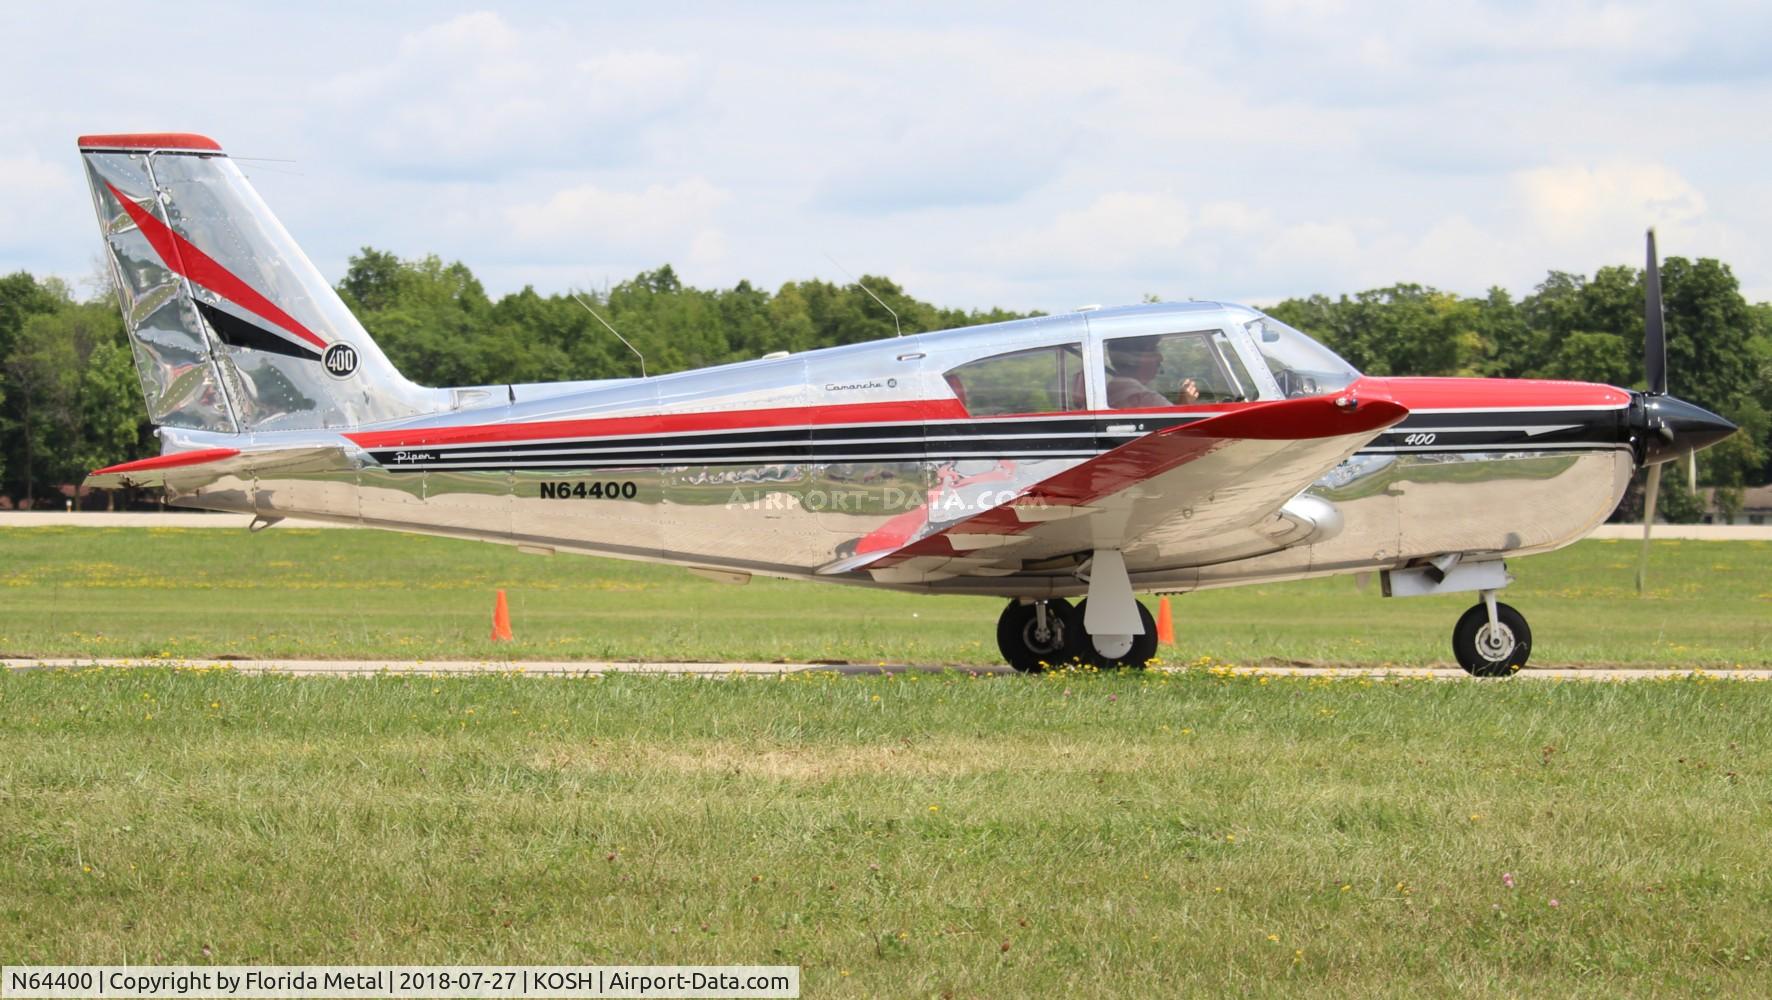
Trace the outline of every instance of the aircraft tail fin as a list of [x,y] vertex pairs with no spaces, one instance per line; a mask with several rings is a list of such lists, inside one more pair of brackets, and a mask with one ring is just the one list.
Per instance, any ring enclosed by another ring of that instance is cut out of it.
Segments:
[[255,192],[247,178],[215,141],[197,134],[82,135],[79,146],[151,419],[157,425],[223,433],[348,427],[447,410],[449,392],[421,387],[401,376]]

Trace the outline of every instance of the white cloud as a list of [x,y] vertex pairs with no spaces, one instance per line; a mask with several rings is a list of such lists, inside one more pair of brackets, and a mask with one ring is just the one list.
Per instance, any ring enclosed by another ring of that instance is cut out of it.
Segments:
[[90,200],[72,168],[49,162],[33,153],[20,156],[0,156],[0,249],[11,255],[29,252],[61,229],[87,236],[87,247],[97,247],[97,237]]
[[1189,210],[1177,196],[1164,192],[1115,192],[1099,196],[1084,208],[1063,212],[1042,227],[1021,233],[994,246],[994,258],[1026,271],[1095,274],[1132,271],[1146,272],[1183,245],[1191,226]]
[[699,92],[696,71],[690,58],[649,49],[609,49],[587,56],[572,33],[538,28],[518,29],[494,12],[478,12],[459,16],[402,37],[391,60],[370,69],[338,74],[318,87],[319,96],[348,115],[352,131],[361,137],[384,170],[389,162],[416,173],[507,172],[542,163],[607,162],[632,156],[639,137],[653,122],[693,102]]
[[49,194],[60,193],[74,185],[71,170],[63,166],[47,162],[33,153],[22,156],[0,157],[0,187],[21,201]]
[[695,177],[673,184],[652,184],[635,191],[610,190],[590,183],[559,190],[544,201],[515,204],[504,212],[511,237],[533,249],[537,244],[560,248],[599,248],[602,254],[614,247],[642,258],[661,255],[718,254],[719,237],[713,232],[716,212],[729,196],[703,178]]
[[1524,203],[1527,218],[1541,233],[1561,239],[1580,239],[1599,231],[1615,230],[1620,223],[1641,226],[1648,223],[1681,224],[1690,222],[1705,214],[1706,204],[1703,195],[1674,170],[1660,163],[1616,162],[1592,166],[1550,166],[1517,172],[1512,179]]

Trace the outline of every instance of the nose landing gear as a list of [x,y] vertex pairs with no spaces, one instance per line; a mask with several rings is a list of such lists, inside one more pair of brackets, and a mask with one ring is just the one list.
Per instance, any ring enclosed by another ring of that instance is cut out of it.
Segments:
[[1496,601],[1494,591],[1482,591],[1483,602],[1473,606],[1460,617],[1453,632],[1454,655],[1463,669],[1476,677],[1508,677],[1523,667],[1529,658],[1533,638],[1524,616],[1510,605]]
[[1476,591],[1482,600],[1459,617],[1451,641],[1456,660],[1464,670],[1476,677],[1508,677],[1525,666],[1531,652],[1532,636],[1525,619],[1514,607],[1496,601],[1497,591],[1513,582],[1502,560],[1491,555],[1480,557],[1451,552],[1418,566],[1380,572],[1386,598]]

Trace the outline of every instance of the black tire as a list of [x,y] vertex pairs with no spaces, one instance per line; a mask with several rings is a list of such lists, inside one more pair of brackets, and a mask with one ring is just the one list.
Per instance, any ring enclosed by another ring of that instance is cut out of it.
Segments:
[[1154,618],[1142,602],[1136,602],[1144,632],[1139,636],[1134,636],[1131,648],[1123,656],[1116,658],[1107,657],[1098,652],[1082,625],[1087,606],[1086,599],[1077,606],[1074,612],[1077,628],[1079,654],[1087,661],[1104,670],[1127,669],[1144,669],[1157,654],[1158,642]]
[[1501,628],[1501,635],[1490,635],[1488,612],[1484,604],[1478,603],[1465,612],[1456,624],[1453,634],[1453,649],[1460,666],[1475,677],[1509,677],[1526,665],[1531,651],[1532,637],[1525,618],[1514,608],[1504,603],[1496,603],[1497,621]]
[[1062,599],[1047,600],[1050,633],[1043,642],[1037,634],[1038,618],[1035,604],[1011,600],[999,619],[997,634],[1000,651],[1007,663],[1018,672],[1039,673],[1050,667],[1058,667],[1077,660],[1077,645],[1082,636],[1081,621],[1068,602]]

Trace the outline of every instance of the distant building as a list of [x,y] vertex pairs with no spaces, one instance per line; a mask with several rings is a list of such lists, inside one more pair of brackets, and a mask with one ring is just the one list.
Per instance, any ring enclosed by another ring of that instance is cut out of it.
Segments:
[[1742,511],[1732,518],[1718,511],[1715,502],[1715,488],[1706,488],[1701,491],[1705,498],[1705,512],[1702,517],[1702,524],[1744,524],[1759,525],[1772,524],[1772,484],[1746,488],[1743,492]]

